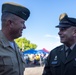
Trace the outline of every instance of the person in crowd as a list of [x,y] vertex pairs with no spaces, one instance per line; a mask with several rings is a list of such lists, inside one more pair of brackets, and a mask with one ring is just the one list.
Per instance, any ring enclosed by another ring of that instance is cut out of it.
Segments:
[[25,66],[25,62],[23,58],[22,53],[21,53],[19,48],[15,42],[14,39],[18,38],[18,37],[22,36],[22,33],[23,29],[26,29],[25,22],[28,18],[30,16],[30,12],[29,9],[19,4],[11,2],[5,2],[7,3],[3,3],[2,6],[2,10],[1,23],[1,27],[2,25],[0,32],[0,75],[22,75],[24,74]]
[[42,75],[76,75],[76,18],[70,17],[68,17],[67,13],[64,13],[60,15],[59,20],[59,25],[55,26],[58,28],[59,28],[59,30],[58,34],[60,38],[60,42],[63,43],[63,44],[57,47],[50,51],[50,53],[47,58],[46,62]]

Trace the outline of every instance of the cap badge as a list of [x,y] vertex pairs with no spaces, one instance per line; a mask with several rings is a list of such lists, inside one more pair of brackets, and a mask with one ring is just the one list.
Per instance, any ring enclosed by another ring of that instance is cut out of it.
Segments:
[[59,20],[61,20],[66,16],[68,15],[65,13],[63,14],[61,14],[59,18]]

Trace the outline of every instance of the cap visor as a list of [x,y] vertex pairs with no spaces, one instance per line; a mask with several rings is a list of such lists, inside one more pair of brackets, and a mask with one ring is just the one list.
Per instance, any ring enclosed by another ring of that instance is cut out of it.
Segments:
[[65,27],[66,28],[70,27],[70,25],[57,25],[56,28],[61,28]]

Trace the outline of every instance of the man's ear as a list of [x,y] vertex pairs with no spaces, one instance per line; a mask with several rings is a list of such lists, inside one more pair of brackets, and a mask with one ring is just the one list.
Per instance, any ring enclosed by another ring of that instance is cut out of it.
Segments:
[[12,27],[12,20],[8,20],[7,22],[7,26],[8,24],[11,29]]
[[11,20],[7,20],[7,23],[8,25],[12,23],[12,21]]

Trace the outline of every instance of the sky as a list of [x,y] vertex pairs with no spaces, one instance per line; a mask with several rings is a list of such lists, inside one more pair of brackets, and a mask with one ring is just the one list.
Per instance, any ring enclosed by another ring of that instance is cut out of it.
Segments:
[[[22,37],[24,37],[28,40],[30,40],[30,42],[36,44],[37,46],[36,50],[39,50],[44,48],[50,51],[54,48],[60,45],[61,45],[60,40],[58,35],[58,31],[59,29],[55,27],[55,26],[59,24],[59,18],[60,14],[65,13],[67,13],[69,17],[76,17],[76,0],[0,0],[0,17],[1,15],[1,7],[4,2],[14,2],[22,5],[26,7],[30,10],[31,13],[30,16],[26,22],[25,21],[26,28],[23,32]],[[1,25],[0,28],[1,30]],[[1,24],[1,20],[0,22]]]

